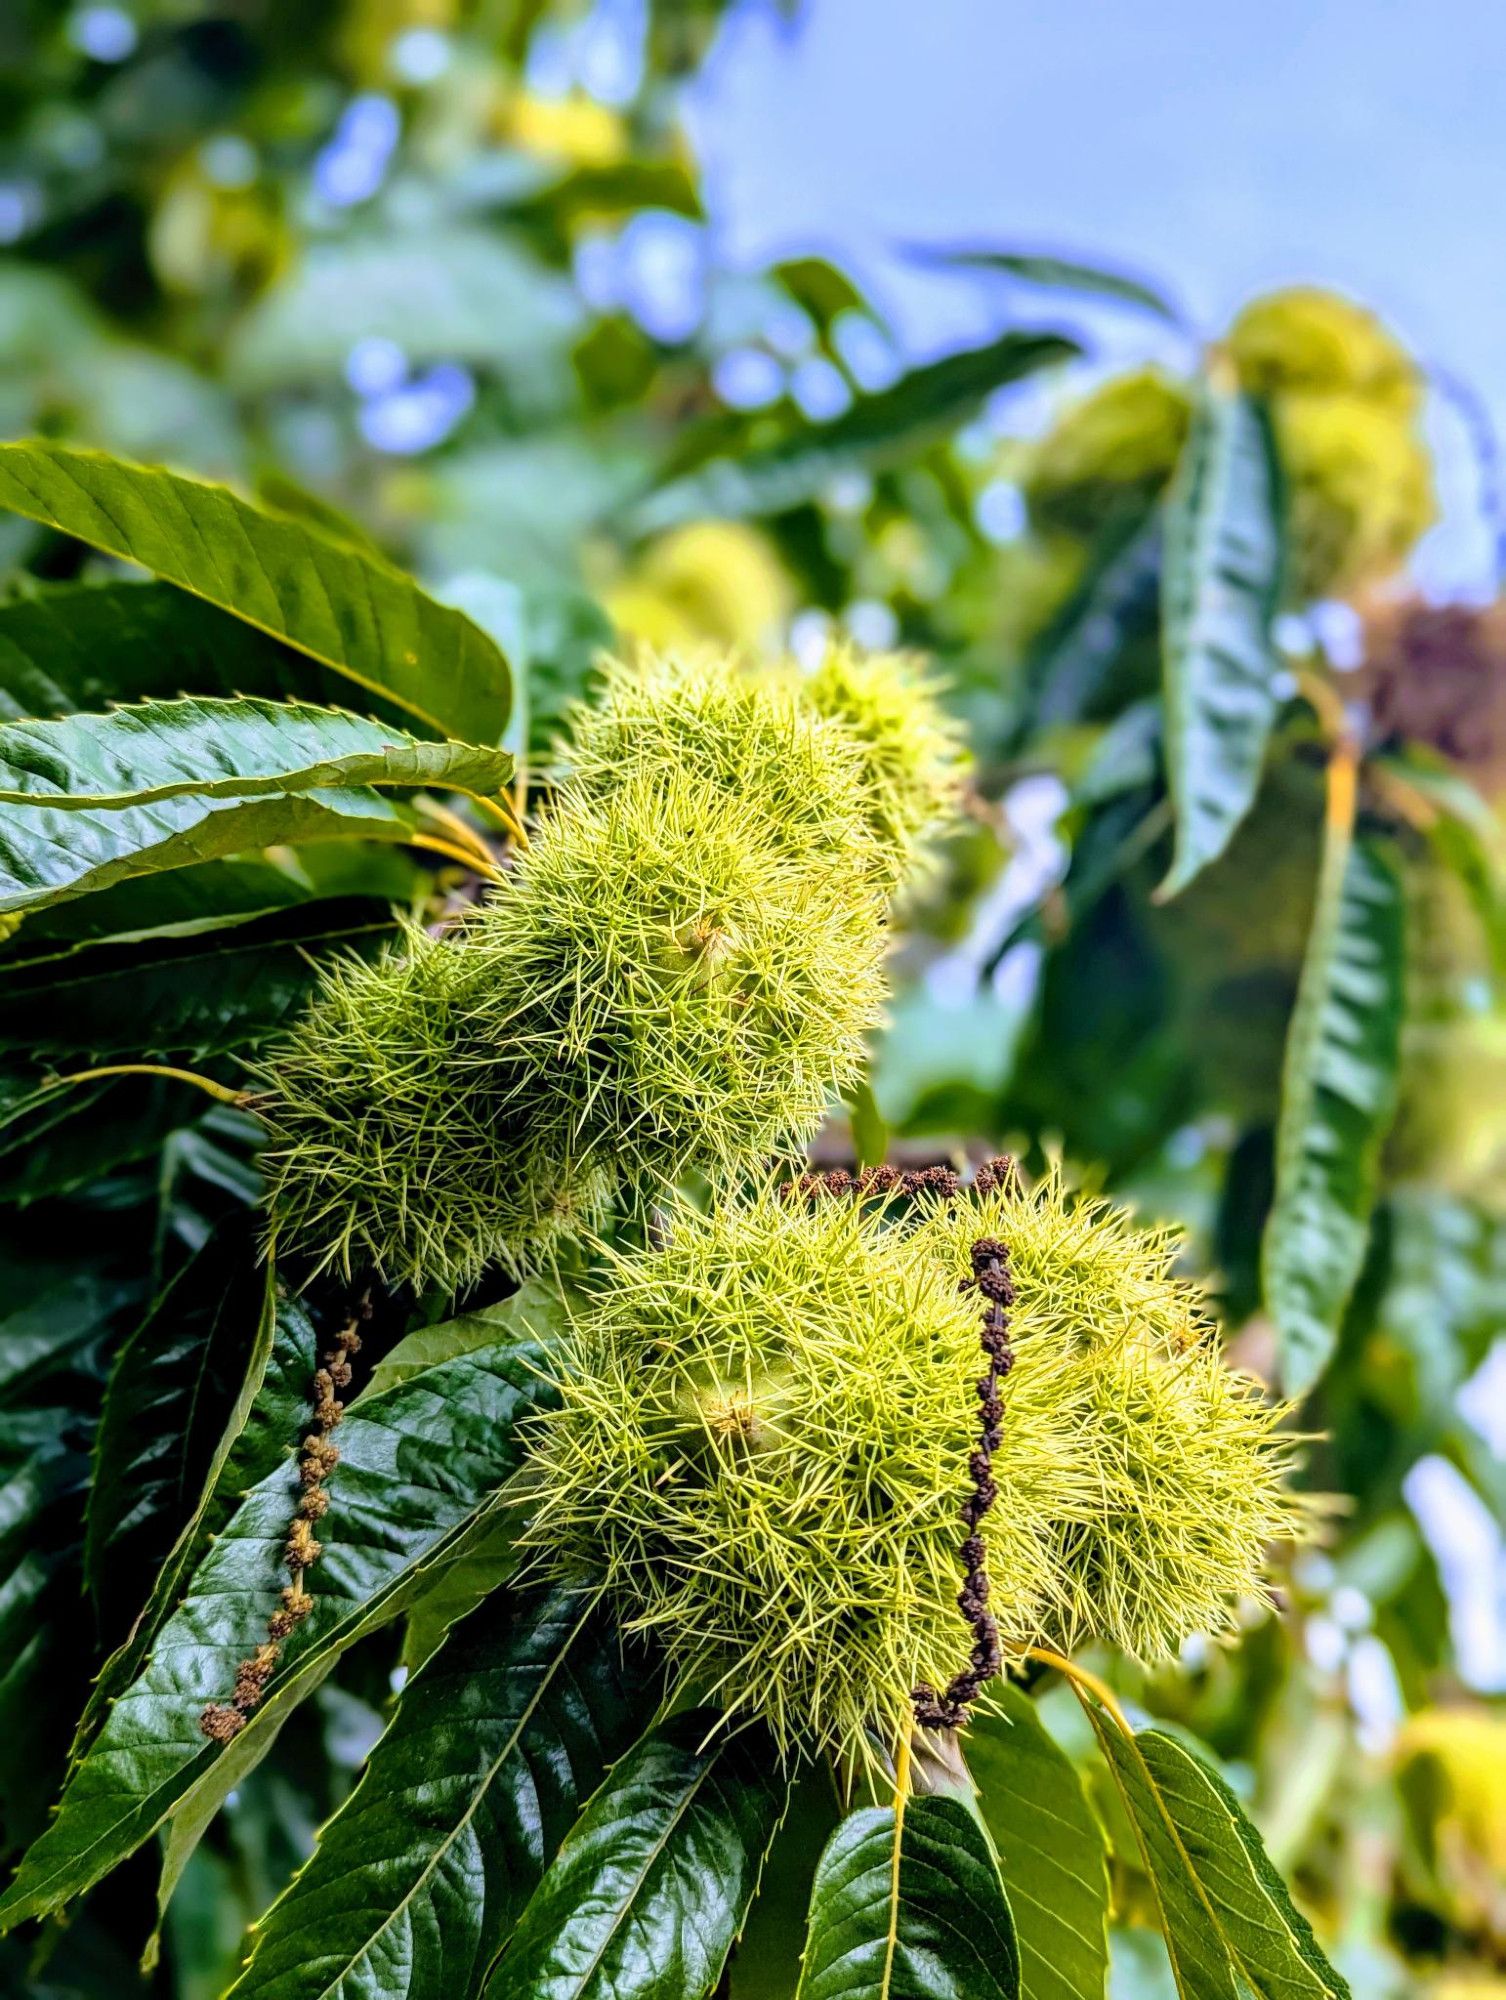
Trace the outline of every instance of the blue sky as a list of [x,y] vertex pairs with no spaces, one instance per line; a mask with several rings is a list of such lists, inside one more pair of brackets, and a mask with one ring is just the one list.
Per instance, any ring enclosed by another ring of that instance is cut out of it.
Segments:
[[[891,256],[895,241],[976,239],[1099,256],[1156,277],[1209,332],[1250,292],[1289,280],[1317,280],[1349,291],[1383,311],[1424,358],[1474,384],[1506,428],[1506,9],[1483,0],[1267,0],[1263,6],[1208,7],[1207,0],[1141,0],[1137,6],[1054,0],[1050,7],[946,0],[809,0],[793,27],[765,0],[748,0],[722,34],[693,119],[726,252],[751,264],[795,248],[829,252],[857,267],[918,351],[981,335],[998,323],[999,296],[968,283],[919,278]],[[1427,554],[1431,581],[1468,583],[1484,561],[1483,540],[1457,523]],[[1457,427],[1440,414],[1436,435],[1451,496],[1469,483]],[[1130,353],[1145,340],[1144,323],[1120,321]]]

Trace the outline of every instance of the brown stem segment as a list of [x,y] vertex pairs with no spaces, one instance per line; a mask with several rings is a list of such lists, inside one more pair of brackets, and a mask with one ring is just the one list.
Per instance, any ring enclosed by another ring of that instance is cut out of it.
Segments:
[[326,1483],[340,1456],[329,1435],[343,1419],[343,1405],[337,1393],[351,1383],[351,1357],[362,1348],[360,1326],[372,1316],[370,1293],[365,1293],[321,1360],[311,1384],[311,1423],[300,1448],[298,1472],[301,1491],[289,1528],[282,1558],[290,1580],[281,1593],[280,1607],[267,1621],[267,1641],[238,1666],[230,1702],[206,1704],[198,1721],[203,1735],[221,1744],[236,1737],[263,1696],[279,1662],[285,1641],[312,1609],[314,1600],[304,1587],[306,1575],[323,1552],[312,1530],[331,1505]]
[[996,1622],[989,1608],[989,1583],[981,1524],[997,1499],[997,1486],[992,1474],[992,1457],[1002,1440],[1003,1405],[1000,1385],[1013,1366],[1007,1312],[1016,1297],[1008,1270],[1008,1247],[996,1238],[981,1237],[971,1246],[972,1280],[963,1281],[985,1298],[981,1343],[989,1362],[976,1387],[982,1418],[979,1443],[968,1461],[974,1487],[961,1511],[968,1532],[961,1549],[965,1575],[957,1603],[975,1636],[968,1668],[956,1676],[941,1694],[923,1683],[914,1689],[912,1699],[917,1723],[926,1728],[955,1729],[966,1723],[969,1707],[1002,1666],[1002,1651]]

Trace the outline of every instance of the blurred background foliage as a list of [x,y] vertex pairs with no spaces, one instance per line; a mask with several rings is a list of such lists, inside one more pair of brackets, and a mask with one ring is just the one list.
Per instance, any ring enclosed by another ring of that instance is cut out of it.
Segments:
[[[1336,734],[1364,751],[1360,813],[1405,882],[1408,947],[1393,1119],[1355,1212],[1356,1268],[1334,1294],[1334,1360],[1310,1404],[1314,1483],[1346,1496],[1331,1543],[1283,1580],[1292,1616],[1150,1679],[1114,1668],[1123,1694],[1209,1742],[1366,2000],[1506,1995],[1506,1469],[1506,1031],[1500,795],[1506,783],[1506,609],[1424,601],[1406,563],[1439,506],[1422,415],[1440,391],[1378,320],[1324,291],[1256,299],[1226,328],[1190,328],[1141,281],[995,245],[915,249],[999,299],[998,329],[984,344],[920,363],[838,263],[800,252],[758,270],[725,263],[680,114],[722,10],[687,0],[576,8],[531,0],[137,0],[129,6],[10,0],[0,30],[0,435],[53,435],[223,478],[409,567],[504,641],[518,674],[516,745],[537,767],[604,644],[719,645],[813,657],[832,632],[934,654],[974,735],[971,823],[911,900],[871,1096],[822,1144],[935,1157],[1011,1146],[1186,1225],[1239,1361],[1277,1380],[1282,1356],[1259,1269],[1273,1193],[1288,1033],[1319,894],[1325,779]],[[1177,898],[1157,898],[1174,856],[1161,633],[1168,500],[1209,386],[1260,399],[1280,479],[1284,543],[1269,724],[1258,788]],[[41,1995],[219,1993],[247,1922],[286,1878],[377,1733],[393,1661],[359,1647],[232,1801],[186,1871],[153,1973],[136,1974],[150,1880],[110,1883],[34,1962],[14,1946],[0,1976]],[[97,1416],[99,1372],[87,1346],[35,1360],[57,1378],[46,1515],[65,1543]],[[1119,1840],[1116,2000],[1171,1991],[1129,1840]],[[1,1618],[24,1645],[80,1648],[83,1612],[38,1547]],[[12,601],[110,567],[46,530],[7,516],[0,537]],[[201,1241],[237,1171],[241,1137],[210,1119],[174,1152]],[[1106,375],[1093,356],[1102,314],[1146,326],[1146,365]],[[51,1769],[15,1786],[14,1845],[52,1794]],[[90,1308],[103,1341],[139,1301],[124,1280]],[[32,1436],[5,1430],[7,1477],[39,1477]],[[29,1739],[8,1730],[0,1760],[26,1766]],[[1044,1710],[1083,1755],[1064,1701]],[[90,1226],[116,1227],[106,1190]]]

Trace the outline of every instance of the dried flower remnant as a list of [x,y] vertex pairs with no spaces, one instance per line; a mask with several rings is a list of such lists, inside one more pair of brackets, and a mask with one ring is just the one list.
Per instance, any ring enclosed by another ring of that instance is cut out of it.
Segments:
[[325,1484],[338,1462],[339,1452],[329,1436],[343,1419],[343,1405],[336,1392],[350,1385],[352,1356],[362,1348],[361,1325],[372,1317],[372,1304],[368,1291],[322,1356],[312,1382],[311,1425],[300,1450],[298,1472],[300,1491],[282,1554],[290,1582],[282,1589],[279,1608],[267,1620],[267,1640],[238,1666],[229,1702],[206,1704],[198,1723],[204,1736],[223,1744],[238,1735],[263,1697],[280,1661],[284,1643],[313,1608],[313,1597],[305,1587],[306,1575],[324,1552],[312,1525],[324,1517],[331,1503]]

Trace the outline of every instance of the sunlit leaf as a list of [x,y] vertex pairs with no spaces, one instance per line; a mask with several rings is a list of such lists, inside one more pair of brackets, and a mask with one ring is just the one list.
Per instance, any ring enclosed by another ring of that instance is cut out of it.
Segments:
[[372,693],[385,696],[441,734],[481,743],[497,742],[506,723],[509,703],[508,666],[496,646],[462,615],[439,604],[392,568],[282,516],[259,511],[226,488],[92,453],[38,441],[0,445],[0,505],[142,567],[296,648]]
[[1018,1936],[1022,2000],[1102,2000],[1108,1968],[1107,1926],[1109,1893],[1105,1838],[1073,1765],[1046,1730],[1031,1699],[1015,1683],[1005,1682],[996,1690],[999,1712],[976,1716],[965,1738],[966,1760],[978,1788],[981,1813],[993,1839]]
[[1363,1264],[1380,1149],[1394,1109],[1404,1004],[1405,920],[1402,885],[1377,839],[1356,832],[1342,801],[1329,814],[1311,932],[1286,1048],[1276,1159],[1276,1194],[1263,1245],[1263,1287],[1278,1332],[1284,1386],[1295,1395],[1313,1386],[1332,1354],[1343,1312]]
[[1258,1833],[1225,1783],[1178,1740],[1156,1729],[1127,1732],[1090,1699],[1085,1705],[1100,1745],[1127,1808],[1162,1915],[1163,1930],[1182,2000],[1347,2000],[1350,1988],[1329,1964],[1265,1852]]

